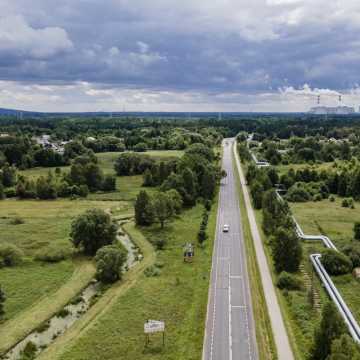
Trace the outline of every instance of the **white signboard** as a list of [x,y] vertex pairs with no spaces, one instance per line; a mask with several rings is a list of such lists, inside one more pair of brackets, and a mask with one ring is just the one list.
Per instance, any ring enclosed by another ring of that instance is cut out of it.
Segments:
[[163,321],[149,320],[144,324],[144,330],[145,334],[153,333],[158,332],[164,332],[165,330],[165,324]]

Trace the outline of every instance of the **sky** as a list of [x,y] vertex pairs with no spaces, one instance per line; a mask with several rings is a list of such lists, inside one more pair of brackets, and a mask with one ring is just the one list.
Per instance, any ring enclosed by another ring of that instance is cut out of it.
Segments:
[[338,105],[338,95],[343,94],[343,104],[360,107],[360,0],[128,0],[0,0],[0,107],[42,111],[213,111],[217,112],[236,111],[306,111],[315,104],[319,94],[323,105]]

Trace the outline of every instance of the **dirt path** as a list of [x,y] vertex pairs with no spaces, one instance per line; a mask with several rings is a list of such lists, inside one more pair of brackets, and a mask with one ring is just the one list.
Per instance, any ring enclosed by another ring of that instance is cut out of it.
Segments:
[[239,173],[240,181],[244,196],[245,204],[247,210],[250,227],[254,243],[256,255],[263,287],[267,306],[276,346],[279,360],[293,360],[294,356],[292,351],[282,315],[271,276],[270,270],[265,253],[253,210],[244,175],[240,164],[239,157],[236,150],[236,142],[234,142],[234,154],[237,168]]

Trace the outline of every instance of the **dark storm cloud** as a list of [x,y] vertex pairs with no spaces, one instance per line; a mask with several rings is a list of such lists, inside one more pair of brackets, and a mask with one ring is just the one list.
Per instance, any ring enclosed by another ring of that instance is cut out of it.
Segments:
[[34,0],[29,7],[29,0],[3,0],[0,5],[0,79],[37,84],[73,84],[77,82],[88,82],[99,88],[116,89],[142,89],[147,91],[198,92],[218,95],[237,92],[256,94],[274,91],[286,87],[301,87],[306,83],[319,88],[350,89],[358,84],[360,45],[356,35],[360,27],[359,16],[360,6],[357,1],[349,0],[344,4],[319,0],[315,3],[305,0],[254,0],[250,3],[244,0],[186,0],[182,1],[112,0],[105,1],[91,0],[70,1]]

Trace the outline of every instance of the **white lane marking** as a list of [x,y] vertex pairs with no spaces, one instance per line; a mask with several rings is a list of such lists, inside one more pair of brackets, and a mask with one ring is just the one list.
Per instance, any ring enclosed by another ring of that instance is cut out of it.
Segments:
[[229,315],[228,313],[229,319],[229,360],[232,360],[232,315],[231,296],[231,281],[230,270],[231,272],[230,265],[230,260],[229,262],[229,285],[228,289],[229,305]]
[[240,275],[231,275],[230,278],[233,279],[242,279],[242,276]]
[[246,309],[248,308],[244,305],[232,305],[232,308],[235,309],[239,308],[240,309]]

